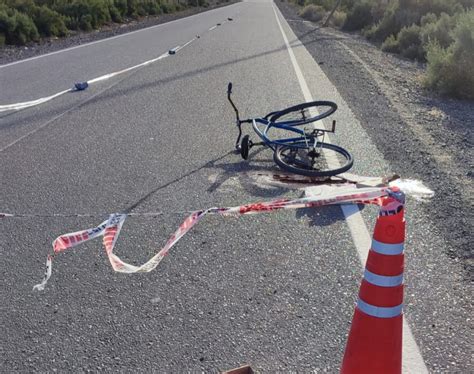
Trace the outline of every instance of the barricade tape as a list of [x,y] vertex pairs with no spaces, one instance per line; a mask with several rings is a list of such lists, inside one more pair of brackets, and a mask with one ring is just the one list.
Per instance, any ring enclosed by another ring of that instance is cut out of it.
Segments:
[[231,215],[244,215],[288,209],[313,208],[327,205],[355,203],[381,205],[380,198],[392,194],[392,187],[367,187],[359,188],[351,183],[346,185],[326,186],[318,196],[314,196],[295,199],[280,199],[267,202],[261,202],[231,207],[219,208],[215,207],[192,212],[183,222],[169,239],[163,248],[145,263],[139,266],[132,265],[121,260],[113,251],[127,214],[117,213],[111,214],[108,219],[96,227],[81,231],[61,235],[53,241],[53,253],[48,255],[46,265],[46,271],[42,282],[34,286],[33,290],[43,290],[52,274],[52,261],[54,256],[68,249],[93,239],[99,236],[103,236],[103,244],[108,258],[114,271],[124,273],[134,273],[149,272],[156,268],[161,261],[178,241],[206,215],[215,214],[224,216]]
[[[75,83],[73,87],[49,96],[30,101],[12,104],[0,105],[0,112],[12,111],[16,111],[39,105],[45,103],[65,94],[72,92],[81,91],[87,89],[90,85],[107,80],[130,71],[143,67],[168,57],[177,53],[201,37],[200,35],[196,35],[195,37],[184,44],[170,49],[165,53],[157,57],[134,66],[126,68],[122,70],[103,75],[87,81]],[[202,33],[204,34],[214,30],[226,22],[232,21],[232,18],[228,17],[225,21],[221,22],[207,30]]]
[[[156,268],[160,262],[173,246],[195,225],[206,215],[211,214],[226,215],[243,215],[274,211],[284,209],[314,208],[328,205],[343,204],[372,204],[381,206],[381,197],[390,196],[395,198],[393,209],[395,213],[398,206],[404,203],[405,198],[403,186],[408,194],[418,200],[428,200],[435,193],[418,181],[398,179],[398,176],[387,178],[378,178],[362,177],[346,173],[346,182],[342,184],[336,179],[332,179],[330,184],[317,184],[308,196],[296,199],[280,199],[267,202],[254,203],[232,207],[216,208],[194,211],[187,217],[165,244],[150,260],[140,266],[136,266],[125,262],[113,253],[114,247],[127,216],[159,216],[165,214],[161,212],[125,213],[116,213],[109,215],[109,218],[96,227],[81,231],[65,234],[58,237],[53,241],[53,253],[47,256],[45,275],[41,283],[34,286],[33,290],[43,290],[52,274],[52,261],[54,256],[61,252],[103,235],[103,245],[114,272],[129,273],[149,272]],[[0,213],[0,218],[61,217],[95,217],[99,214],[20,214]],[[392,206],[387,206],[379,214],[390,215]],[[172,212],[175,213],[190,213],[189,212]]]
[[[309,192],[311,188],[320,188],[326,185],[347,184],[357,185],[359,187],[378,187],[391,185],[392,186],[406,185],[408,183],[418,186],[419,183],[424,188],[423,192],[432,192],[421,184],[421,182],[408,180],[402,180],[399,176],[395,174],[383,177],[373,177],[361,176],[350,173],[343,173],[336,176],[320,178],[315,178],[281,172],[277,173],[271,172],[256,172],[258,173],[245,174],[248,178],[255,179],[255,183],[259,186],[266,186],[281,187],[293,189],[304,189]],[[111,212],[79,213],[10,213],[0,212],[0,218],[69,218],[92,217],[101,217],[108,216]],[[189,214],[193,212],[192,210],[181,210],[183,211],[151,212],[134,212],[124,211],[128,216],[147,217],[153,217],[174,214]],[[316,193],[312,190],[312,194]]]

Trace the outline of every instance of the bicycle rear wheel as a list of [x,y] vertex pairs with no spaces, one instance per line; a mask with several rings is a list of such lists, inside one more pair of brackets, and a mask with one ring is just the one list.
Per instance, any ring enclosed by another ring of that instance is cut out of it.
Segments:
[[329,116],[337,110],[337,104],[330,101],[315,101],[296,105],[277,112],[270,113],[265,118],[276,124],[283,124],[290,126],[302,125],[320,120]]
[[351,168],[353,164],[353,159],[350,153],[342,147],[327,143],[319,143],[316,151],[311,148],[304,147],[303,142],[298,144],[278,145],[274,152],[274,160],[277,165],[283,169],[293,173],[313,177],[324,177],[333,176],[345,172]]

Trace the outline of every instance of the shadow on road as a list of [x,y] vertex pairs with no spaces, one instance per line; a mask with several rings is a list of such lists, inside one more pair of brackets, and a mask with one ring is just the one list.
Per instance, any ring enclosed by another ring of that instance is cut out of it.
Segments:
[[[235,178],[246,193],[252,196],[269,199],[273,199],[279,197],[292,190],[292,186],[276,185],[268,184],[259,182],[254,176],[261,174],[269,174],[282,172],[275,165],[271,159],[260,158],[249,162],[245,161],[235,162],[222,162],[231,155],[239,157],[234,151],[230,151],[170,181],[155,188],[138,200],[124,209],[123,213],[130,213],[153,196],[157,192],[183,180],[205,169],[220,170],[215,180],[205,191],[212,193],[216,192],[225,183],[231,178]],[[338,206],[327,206],[327,207],[300,209],[296,210],[296,218],[300,219],[305,217],[309,217],[309,226],[327,226],[336,221],[344,220],[344,216]],[[250,157],[255,157],[265,149],[261,148],[251,153]],[[300,197],[304,196],[303,192]],[[241,203],[249,203],[245,201]]]

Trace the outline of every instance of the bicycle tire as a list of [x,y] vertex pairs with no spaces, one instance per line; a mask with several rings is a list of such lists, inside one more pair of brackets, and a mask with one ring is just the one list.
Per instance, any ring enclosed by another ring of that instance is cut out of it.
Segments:
[[[314,101],[296,105],[277,112],[273,112],[266,115],[264,118],[275,124],[284,124],[290,126],[302,125],[323,119],[333,114],[337,109],[337,104],[330,101]],[[309,111],[311,109],[319,110],[317,108],[326,107],[326,109],[321,113],[307,118],[304,116],[305,110]]]
[[247,160],[249,155],[250,143],[249,135],[245,135],[242,139],[240,148],[241,156],[244,160]]
[[[343,160],[343,164],[335,168],[320,169],[316,168],[312,165],[304,164],[304,162],[292,159],[284,154],[287,150],[308,152],[308,148],[301,147],[303,143],[296,143],[298,144],[279,145],[275,148],[274,155],[274,161],[280,168],[293,173],[313,177],[326,177],[333,176],[345,172],[351,168],[353,164],[353,159],[351,154],[343,148],[339,146],[327,143],[320,143],[319,145],[327,152],[334,152],[338,157],[338,158]],[[324,160],[327,156],[323,154]]]

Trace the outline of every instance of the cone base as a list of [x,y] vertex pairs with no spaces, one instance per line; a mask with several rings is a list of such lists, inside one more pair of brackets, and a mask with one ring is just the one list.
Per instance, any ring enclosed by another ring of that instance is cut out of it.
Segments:
[[354,373],[375,374],[397,374],[401,373],[402,340],[402,315],[392,318],[380,318],[369,316],[356,308],[354,315],[343,361],[341,369],[341,373],[346,374]]

